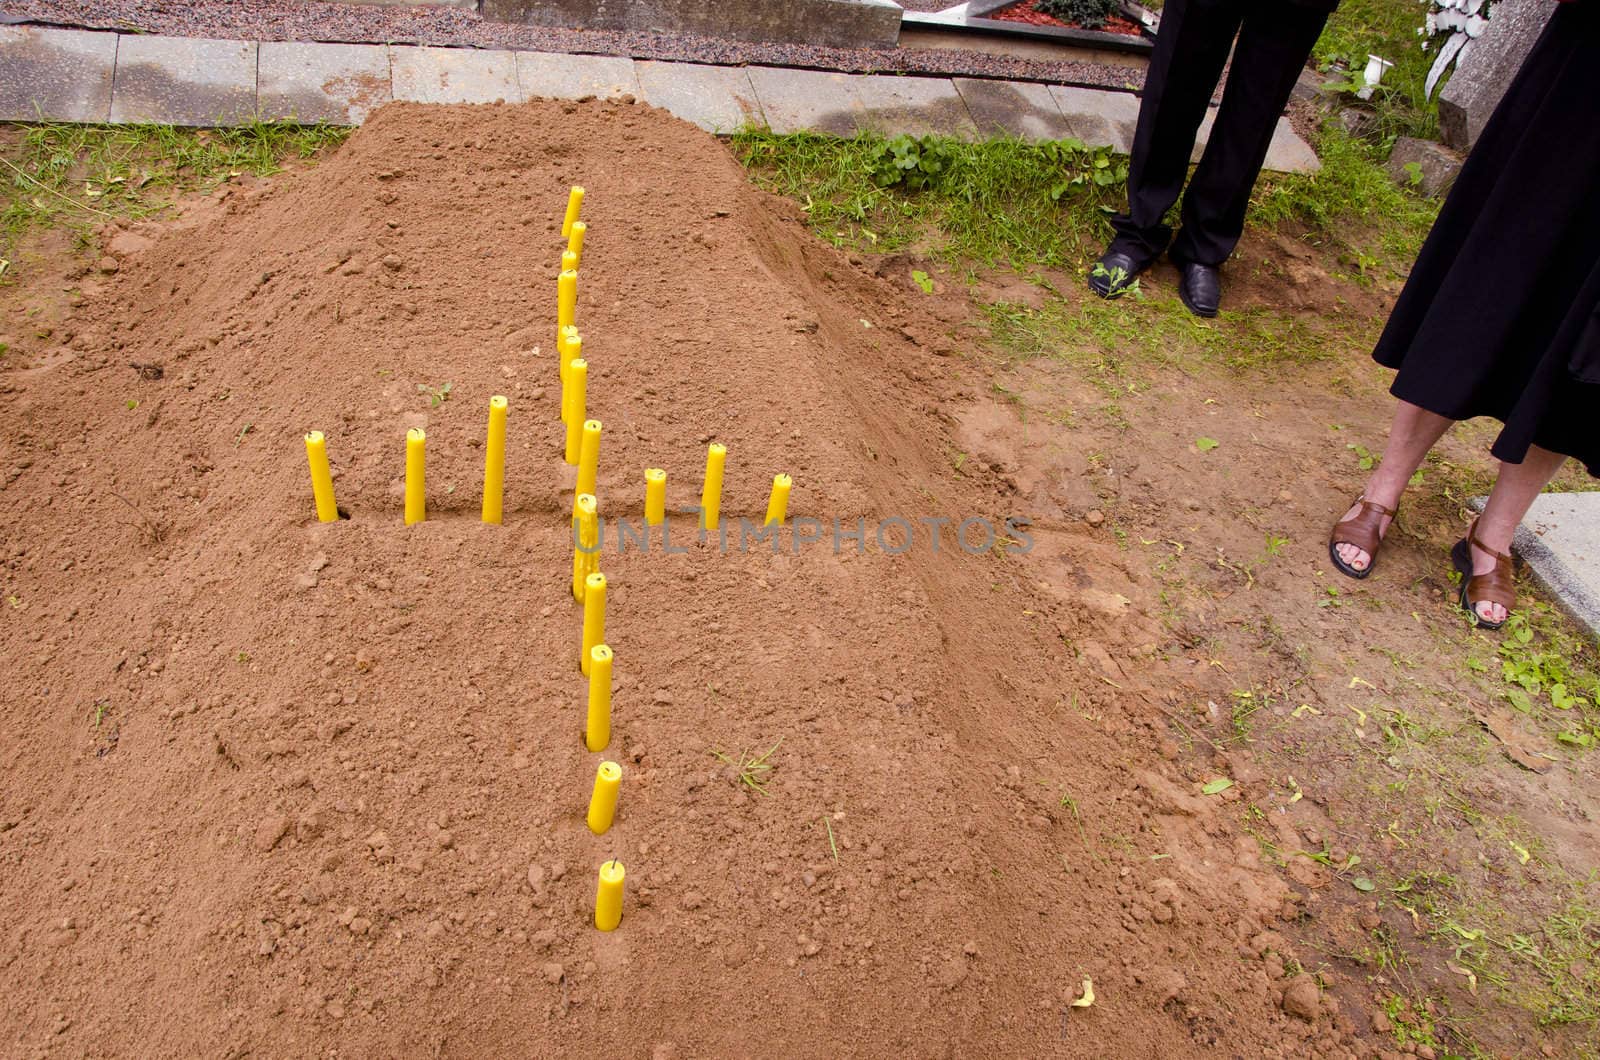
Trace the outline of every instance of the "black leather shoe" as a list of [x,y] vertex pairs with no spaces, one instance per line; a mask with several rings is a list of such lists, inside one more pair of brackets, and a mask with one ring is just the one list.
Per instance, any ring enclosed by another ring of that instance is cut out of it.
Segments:
[[1217,267],[1195,263],[1180,265],[1179,297],[1191,313],[1199,317],[1209,318],[1217,316],[1220,307],[1221,293],[1220,275]]
[[1121,296],[1131,289],[1137,276],[1148,267],[1148,263],[1140,263],[1128,254],[1108,249],[1091,269],[1088,279],[1089,288],[1103,298],[1113,299]]

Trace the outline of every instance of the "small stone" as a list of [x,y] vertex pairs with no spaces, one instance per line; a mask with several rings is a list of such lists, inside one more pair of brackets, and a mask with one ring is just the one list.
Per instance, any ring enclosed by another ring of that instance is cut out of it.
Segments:
[[557,861],[551,867],[549,877],[552,882],[557,881],[563,877],[567,870],[564,862]]
[[546,962],[541,967],[541,973],[547,982],[551,984],[556,984],[560,982],[564,974],[564,969],[562,964],[555,962]]
[[684,910],[691,911],[699,909],[703,903],[703,897],[697,892],[688,892],[681,898],[680,905]]
[[964,954],[969,957],[977,957],[979,952],[978,946],[975,941],[970,940],[965,943],[963,950]]
[[391,253],[383,257],[382,262],[385,267],[391,270],[399,270],[402,265],[402,260],[396,255]]
[[101,272],[105,274],[113,274],[117,272],[119,268],[119,263],[117,259],[108,255],[101,258],[98,263],[98,267]]
[[1410,137],[1400,137],[1395,140],[1386,168],[1392,179],[1403,187],[1409,187],[1428,197],[1441,198],[1453,185],[1462,167],[1463,157],[1457,152],[1439,143]]
[[1382,922],[1380,917],[1375,913],[1369,912],[1363,914],[1359,919],[1359,923],[1361,928],[1366,931],[1372,931],[1380,927]]
[[257,850],[264,853],[273,850],[291,829],[291,822],[288,816],[281,814],[268,815],[260,821],[255,831],[254,844]]
[[1282,1004],[1284,1010],[1290,1014],[1307,1021],[1314,1021],[1319,1013],[1320,994],[1316,983],[1309,974],[1301,973],[1293,978],[1285,988]]
[[1091,527],[1097,527],[1103,524],[1105,520],[1104,513],[1097,509],[1092,509],[1085,514],[1085,520]]

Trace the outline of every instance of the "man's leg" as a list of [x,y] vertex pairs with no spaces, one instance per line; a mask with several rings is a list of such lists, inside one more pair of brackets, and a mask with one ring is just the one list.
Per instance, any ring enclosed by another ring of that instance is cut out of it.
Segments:
[[1112,219],[1116,234],[1108,252],[1126,253],[1142,270],[1160,256],[1171,239],[1171,229],[1163,221],[1182,189],[1195,139],[1239,28],[1247,0],[1167,0],[1146,79],[1131,156],[1127,212]]
[[1170,251],[1174,263],[1220,266],[1230,255],[1240,238],[1251,193],[1267,154],[1278,121],[1327,18],[1326,13],[1276,0],[1257,0],[1245,15],[1224,95],[1208,145],[1185,194],[1181,230]]

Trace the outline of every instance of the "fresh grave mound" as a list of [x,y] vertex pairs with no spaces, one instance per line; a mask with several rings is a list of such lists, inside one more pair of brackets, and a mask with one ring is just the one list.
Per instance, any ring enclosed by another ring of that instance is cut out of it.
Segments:
[[[1157,753],[1160,712],[1136,675],[1106,676],[1122,644],[1110,618],[1074,607],[1070,587],[1116,576],[1117,554],[1062,527],[1040,526],[1033,555],[933,545],[922,523],[908,551],[872,530],[888,517],[1004,520],[1012,487],[988,469],[951,460],[961,361],[917,288],[879,278],[808,236],[794,207],[754,191],[716,140],[645,106],[539,103],[522,106],[385,108],[326,163],[249,189],[229,188],[172,223],[110,234],[119,267],[51,352],[4,374],[5,705],[0,717],[0,893],[7,936],[0,1006],[17,1052],[309,1055],[566,1055],[605,1047],[621,1055],[973,1055],[1017,1049],[1097,1056],[1306,1054],[1347,1040],[1318,1016],[1315,986],[1273,984],[1260,962],[1285,891]],[[723,518],[760,517],[774,472],[795,476],[791,513],[829,524],[819,544],[722,551],[675,515],[676,552],[605,549],[616,673],[611,757],[625,769],[617,825],[595,838],[582,819],[599,755],[585,752],[568,518],[573,472],[561,461],[552,342],[560,212],[570,184],[587,186],[578,315],[589,363],[589,414],[605,424],[597,495],[607,518],[638,517],[647,465],[669,470],[669,510],[694,502],[709,440],[729,446]],[[511,402],[505,525],[478,522],[487,401],[502,392]],[[301,436],[326,432],[345,521],[315,523]],[[428,431],[429,520],[402,526],[403,437],[418,425]],[[602,935],[591,924],[596,870],[613,856],[628,866],[621,928]],[[833,547],[833,521],[866,534]]]

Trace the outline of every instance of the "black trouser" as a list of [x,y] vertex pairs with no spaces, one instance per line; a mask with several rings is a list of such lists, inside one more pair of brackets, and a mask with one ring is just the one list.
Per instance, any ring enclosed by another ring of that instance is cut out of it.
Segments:
[[[1171,246],[1171,258],[1178,263],[1222,264],[1232,252],[1242,232],[1250,195],[1267,153],[1279,117],[1327,19],[1327,13],[1281,0],[1167,0],[1147,75],[1131,157],[1128,212],[1112,218],[1116,236],[1111,246],[1146,266]],[[1236,36],[1238,41],[1222,102],[1209,141],[1183,199],[1182,227],[1175,241],[1164,218],[1182,191],[1196,137]]]

